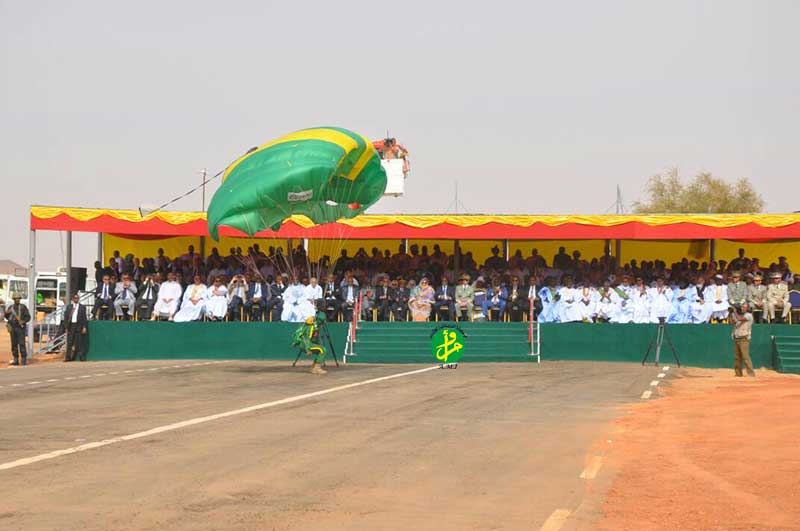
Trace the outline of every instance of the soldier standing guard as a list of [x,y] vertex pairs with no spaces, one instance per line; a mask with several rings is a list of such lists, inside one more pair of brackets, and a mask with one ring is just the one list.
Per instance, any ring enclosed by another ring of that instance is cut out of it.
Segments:
[[27,331],[27,324],[30,320],[30,314],[28,308],[20,302],[21,298],[19,292],[12,295],[13,304],[7,308],[4,314],[7,321],[7,327],[10,335],[13,360],[9,364],[14,366],[21,365],[26,365],[27,361],[26,339]]
[[782,281],[782,276],[780,272],[773,272],[770,276],[771,282],[766,291],[766,305],[770,322],[775,321],[775,309],[782,309],[782,322],[785,322],[790,313],[791,307],[789,300],[788,288],[785,282]]

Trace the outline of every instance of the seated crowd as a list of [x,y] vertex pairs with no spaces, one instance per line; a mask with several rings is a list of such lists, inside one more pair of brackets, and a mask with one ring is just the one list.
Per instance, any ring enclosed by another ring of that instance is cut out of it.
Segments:
[[[734,260],[702,263],[684,258],[668,267],[664,261],[631,261],[620,266],[609,255],[586,262],[576,250],[570,256],[562,246],[550,263],[533,248],[528,258],[518,251],[506,261],[495,246],[486,262],[477,265],[470,252],[450,257],[435,244],[430,255],[426,246],[411,245],[407,254],[403,245],[395,254],[373,248],[370,256],[362,247],[352,258],[345,250],[332,265],[328,256],[311,263],[302,245],[286,253],[271,246],[265,254],[256,243],[245,252],[235,247],[224,257],[215,247],[205,259],[190,246],[187,253],[171,260],[160,248],[156,257],[142,259],[116,251],[106,267],[96,261],[95,318],[167,319],[177,321],[263,320],[299,322],[321,310],[331,321],[353,319],[353,313],[360,311],[359,319],[387,321],[469,320],[476,319],[521,321],[531,318],[544,322],[679,323],[721,322],[727,319],[729,308],[747,303],[757,320],[788,321],[791,308],[789,290],[800,290],[800,275],[794,275],[784,257],[764,268],[757,258],[747,258],[742,248]],[[328,272],[319,280],[312,273]]]

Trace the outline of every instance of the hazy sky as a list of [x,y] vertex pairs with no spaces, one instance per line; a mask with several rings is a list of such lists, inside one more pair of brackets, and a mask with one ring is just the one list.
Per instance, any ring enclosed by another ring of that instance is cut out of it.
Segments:
[[[28,206],[34,204],[127,208],[166,201],[196,184],[199,169],[219,170],[246,149],[293,130],[320,125],[340,125],[380,139],[389,129],[412,153],[413,172],[404,198],[381,200],[371,212],[443,212],[451,200],[455,179],[468,213],[603,213],[614,201],[618,183],[628,204],[639,197],[647,177],[675,166],[686,178],[704,169],[726,178],[748,177],[761,189],[769,211],[800,211],[796,188],[800,140],[799,2],[792,0],[731,1],[439,2],[410,0],[397,2],[141,1],[0,1],[0,175],[4,225],[0,257],[27,262]],[[39,265],[51,269],[63,260],[57,232],[40,237]],[[96,247],[94,236],[76,235],[76,265],[90,265]],[[177,209],[200,209],[199,193],[176,204]]]

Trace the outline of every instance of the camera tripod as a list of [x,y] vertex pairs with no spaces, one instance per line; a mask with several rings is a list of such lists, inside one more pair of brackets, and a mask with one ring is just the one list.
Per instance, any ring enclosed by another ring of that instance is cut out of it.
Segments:
[[642,366],[646,363],[653,348],[655,345],[655,357],[654,364],[658,366],[660,363],[660,357],[665,337],[673,354],[673,357],[678,367],[681,366],[679,358],[676,350],[667,331],[665,318],[659,318],[658,328],[657,328],[655,337],[651,341],[645,354],[642,360]]
[[[326,340],[328,345],[336,367],[340,366],[339,364],[333,342],[327,326],[327,320],[321,320],[318,326],[320,338]],[[298,361],[305,352],[301,349],[298,349],[297,355],[292,365],[294,367]],[[323,366],[327,365],[323,359]]]

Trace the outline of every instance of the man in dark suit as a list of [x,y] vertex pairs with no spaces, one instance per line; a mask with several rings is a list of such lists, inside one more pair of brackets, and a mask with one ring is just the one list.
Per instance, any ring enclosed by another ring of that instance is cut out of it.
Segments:
[[337,322],[339,311],[339,296],[340,290],[333,274],[329,274],[327,280],[323,287],[323,302],[327,320],[330,322]]
[[270,312],[272,322],[277,322],[281,321],[281,316],[283,309],[283,297],[287,287],[284,275],[278,275],[275,283],[270,286],[270,299],[267,305],[267,311]]
[[344,321],[349,323],[353,318],[353,310],[359,298],[359,287],[354,282],[354,278],[351,276],[347,276],[345,285],[341,289],[339,294],[340,306]]
[[450,286],[446,276],[442,276],[440,286],[436,289],[434,297],[435,300],[434,305],[435,310],[439,315],[440,319],[444,319],[445,315],[448,321],[455,321],[455,290],[453,286]]
[[395,290],[390,286],[388,277],[383,277],[380,282],[379,286],[376,287],[374,291],[374,304],[378,311],[378,321],[388,321],[389,319],[390,311],[395,299]]
[[267,310],[268,306],[272,299],[272,292],[270,286],[261,279],[257,279],[251,276],[246,296],[246,300],[244,304],[245,313],[249,315],[251,321],[260,321]]
[[151,319],[153,310],[156,302],[158,299],[158,292],[159,286],[153,274],[148,274],[143,282],[139,291],[139,295],[135,303],[137,315],[139,320],[147,320]]
[[511,321],[518,322],[522,320],[523,313],[529,311],[528,289],[521,285],[518,276],[513,276],[507,290],[508,299],[506,308]]
[[236,321],[243,320],[241,309],[248,297],[249,287],[248,283],[244,275],[237,274],[233,276],[228,286],[228,292],[229,304],[228,309],[230,321]]
[[86,306],[80,303],[79,294],[73,294],[71,303],[66,306],[63,316],[60,328],[60,333],[66,333],[66,344],[67,348],[64,363],[78,360],[85,361],[86,357],[86,342],[88,338],[88,323]]
[[115,295],[115,284],[111,282],[110,275],[106,274],[102,278],[102,283],[97,286],[95,290],[95,294],[94,315],[96,320],[109,320],[113,318],[114,309],[113,302]]
[[394,290],[395,295],[393,304],[392,305],[392,312],[394,315],[396,322],[404,322],[408,320],[408,316],[410,295],[410,291],[406,286],[406,280],[399,278],[391,283],[391,286]]

